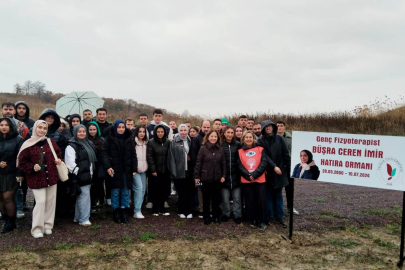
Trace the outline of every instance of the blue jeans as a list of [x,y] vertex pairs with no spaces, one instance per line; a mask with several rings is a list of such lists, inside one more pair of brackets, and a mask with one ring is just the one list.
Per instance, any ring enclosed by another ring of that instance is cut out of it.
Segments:
[[23,190],[21,188],[17,188],[17,189],[14,196],[14,200],[16,204],[16,209],[19,210],[23,210]]
[[277,218],[283,220],[284,218],[283,205],[282,188],[269,188],[267,194],[267,204],[269,216],[270,220],[272,218]]
[[74,220],[79,221],[77,222],[82,223],[86,221],[89,221],[90,215],[90,210],[91,206],[90,199],[90,193],[91,185],[87,185],[85,186],[81,186],[81,193],[76,199],[75,209]]
[[121,207],[122,208],[128,208],[129,206],[129,202],[130,198],[129,195],[129,191],[127,187],[126,180],[126,176],[124,173],[123,180],[124,186],[123,188],[119,188],[111,189],[111,205],[113,209],[114,210]]
[[133,198],[134,208],[134,213],[140,212],[141,211],[141,207],[143,202],[146,189],[146,173],[137,173],[133,176],[132,193],[133,194],[134,194]]

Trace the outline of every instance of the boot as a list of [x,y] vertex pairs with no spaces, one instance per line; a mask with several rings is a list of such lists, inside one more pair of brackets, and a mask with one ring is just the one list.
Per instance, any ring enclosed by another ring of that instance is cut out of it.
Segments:
[[128,221],[128,214],[129,208],[121,208],[121,219],[123,223],[127,223]]
[[121,223],[121,219],[120,208],[117,208],[113,210],[113,221],[119,224]]
[[15,221],[16,217],[15,216],[13,217],[8,217],[8,221],[3,225],[2,230],[1,232],[3,233],[7,233],[13,231],[16,227]]
[[8,222],[8,217],[5,213],[3,216],[2,214],[2,217],[4,221],[4,222],[1,228],[1,233],[6,233],[5,227],[6,229],[6,225]]

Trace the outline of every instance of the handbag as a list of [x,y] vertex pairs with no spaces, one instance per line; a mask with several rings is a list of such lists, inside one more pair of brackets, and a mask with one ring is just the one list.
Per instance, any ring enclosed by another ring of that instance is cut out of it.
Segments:
[[[66,181],[69,179],[68,174],[68,169],[64,162],[62,160],[61,164],[56,164],[56,166],[58,173],[59,179],[64,182],[65,181]],[[55,159],[56,161],[58,158],[56,154],[52,144],[49,138],[47,140],[50,148],[52,152]]]

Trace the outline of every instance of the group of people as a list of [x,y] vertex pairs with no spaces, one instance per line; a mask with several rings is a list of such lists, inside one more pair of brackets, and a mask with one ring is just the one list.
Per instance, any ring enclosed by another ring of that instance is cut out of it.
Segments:
[[[90,215],[105,204],[111,205],[114,223],[127,223],[131,210],[135,219],[143,219],[143,205],[152,209],[153,216],[168,216],[167,202],[173,188],[178,196],[178,217],[189,219],[196,214],[203,219],[205,224],[227,222],[232,217],[239,225],[243,218],[249,221],[251,226],[264,230],[269,222],[276,222],[285,228],[282,189],[286,189],[287,209],[299,214],[292,206],[292,190],[289,185],[292,135],[285,131],[286,124],[282,121],[274,123],[269,120],[258,123],[242,114],[235,128],[230,126],[227,119],[215,119],[212,123],[207,120],[194,127],[187,121],[178,126],[175,121],[164,123],[162,110],[155,109],[150,124],[147,114],[139,114],[139,122],[136,126],[134,119],[119,119],[110,124],[107,120],[107,109],[98,108],[94,119],[91,110],[85,110],[82,115],[74,114],[61,118],[54,109],[46,108],[36,122],[29,115],[29,105],[23,101],[15,103],[2,103],[2,117],[0,122],[0,211],[4,221],[1,233],[11,232],[16,226],[16,217],[23,217],[22,208],[26,200],[27,187],[32,190],[35,201],[32,217],[32,237],[38,238],[51,234],[54,224],[55,214],[66,215],[72,214],[73,220],[83,226],[91,226]],[[301,176],[316,173],[317,168],[311,156],[304,150],[297,172]],[[66,166],[69,172],[69,179],[64,182],[59,179],[57,166]]]

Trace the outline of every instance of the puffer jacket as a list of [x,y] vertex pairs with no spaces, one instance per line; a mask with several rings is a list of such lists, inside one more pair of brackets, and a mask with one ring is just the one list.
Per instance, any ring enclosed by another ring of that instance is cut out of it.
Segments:
[[[28,187],[32,189],[38,189],[48,187],[57,184],[59,178],[58,173],[55,162],[55,159],[47,141],[45,140],[40,142],[30,147],[25,149],[20,153],[19,158],[19,168],[24,172]],[[58,158],[62,160],[62,156],[61,151],[57,144],[51,139],[52,144]],[[35,164],[43,164],[47,166],[37,172],[33,170]]]
[[114,177],[107,176],[107,182],[108,180],[112,189],[120,188],[124,188],[124,173],[126,176],[126,184],[129,189],[132,185],[133,172],[137,172],[137,157],[135,151],[135,147],[134,140],[132,136],[132,132],[128,129],[125,130],[123,139],[125,147],[121,147],[121,145],[115,135],[114,126],[109,126],[105,131],[107,135],[103,144],[101,153],[102,165],[106,171],[111,167],[114,171]]
[[226,176],[225,181],[222,186],[229,188],[229,189],[233,189],[239,186],[240,184],[240,175],[237,162],[238,158],[238,151],[241,147],[241,146],[240,142],[234,139],[229,143],[224,140],[221,146],[224,151],[225,157],[226,158],[227,172]]
[[221,146],[217,144],[214,145],[208,142],[202,146],[199,152],[196,165],[194,169],[194,179],[200,179],[201,182],[219,182],[222,177],[226,177],[227,170],[226,167],[226,161],[224,152]]
[[[77,175],[73,174],[68,178],[74,177],[72,178],[77,181],[78,185],[81,186],[90,185],[92,182],[92,176],[93,172],[90,171],[91,163],[88,156],[87,152],[84,147],[80,144],[74,141],[72,138],[69,142],[69,146],[71,146],[75,151],[76,156],[75,161],[76,165],[78,169]],[[96,150],[94,144],[89,140],[87,140],[88,144],[92,147],[93,150],[96,154]],[[92,169],[95,170],[94,166]]]
[[138,165],[137,170],[138,168],[137,173],[143,173],[147,171],[148,170],[147,153],[147,147],[148,141],[146,140],[143,141],[143,144],[139,144],[138,138],[136,136],[135,138],[135,149],[137,157]]
[[19,105],[24,105],[26,108],[26,113],[24,116],[24,118],[20,118],[16,111],[16,113],[14,117],[15,118],[25,123],[29,130],[30,129],[34,126],[35,120],[31,118],[30,117],[30,109],[28,105],[25,101],[17,101],[15,104],[16,110]]
[[[68,139],[67,141],[58,129],[59,129],[61,122],[61,121],[59,116],[54,109],[50,108],[46,108],[42,113],[39,119],[41,120],[45,120],[45,119],[48,115],[52,115],[54,118],[54,123],[50,126],[48,126],[48,131],[46,135],[47,138],[50,138],[54,140],[57,144],[63,153],[68,143]],[[32,134],[32,127],[29,132],[25,138],[25,140],[31,138]]]
[[[187,169],[190,168],[189,156],[186,152],[184,145],[184,142],[179,135],[176,135],[170,145],[168,153],[168,167],[170,174],[171,179],[181,179],[186,178],[186,158],[187,160]],[[187,135],[187,143],[189,147],[189,152],[191,145],[191,140]]]
[[[156,125],[153,134],[153,138],[148,142],[147,155],[148,167],[149,167],[148,171],[151,173],[167,173],[167,160],[168,150],[170,142],[167,138],[167,131],[164,125]],[[158,127],[163,127],[165,133],[162,139],[159,139],[156,134],[156,131]]]
[[[266,120],[261,123],[262,129],[262,137],[258,141],[258,145],[263,147],[268,158],[268,165],[266,177],[266,180],[268,187],[275,188],[280,188],[284,187],[288,185],[288,179],[287,168],[290,168],[291,163],[291,159],[288,151],[286,143],[283,137],[277,134],[277,126],[271,120]],[[271,136],[265,133],[265,127],[269,125],[273,125],[273,131]],[[282,173],[281,175],[276,174],[274,171],[275,166],[279,167]]]
[[5,137],[0,136],[0,161],[3,161],[7,163],[7,166],[4,168],[0,168],[0,174],[4,175],[7,174],[14,174],[17,176],[21,176],[21,172],[16,166],[16,159],[19,151],[23,142],[23,138],[19,134],[17,128],[13,119],[9,118],[1,117],[0,122],[5,120],[9,123],[10,130]]

